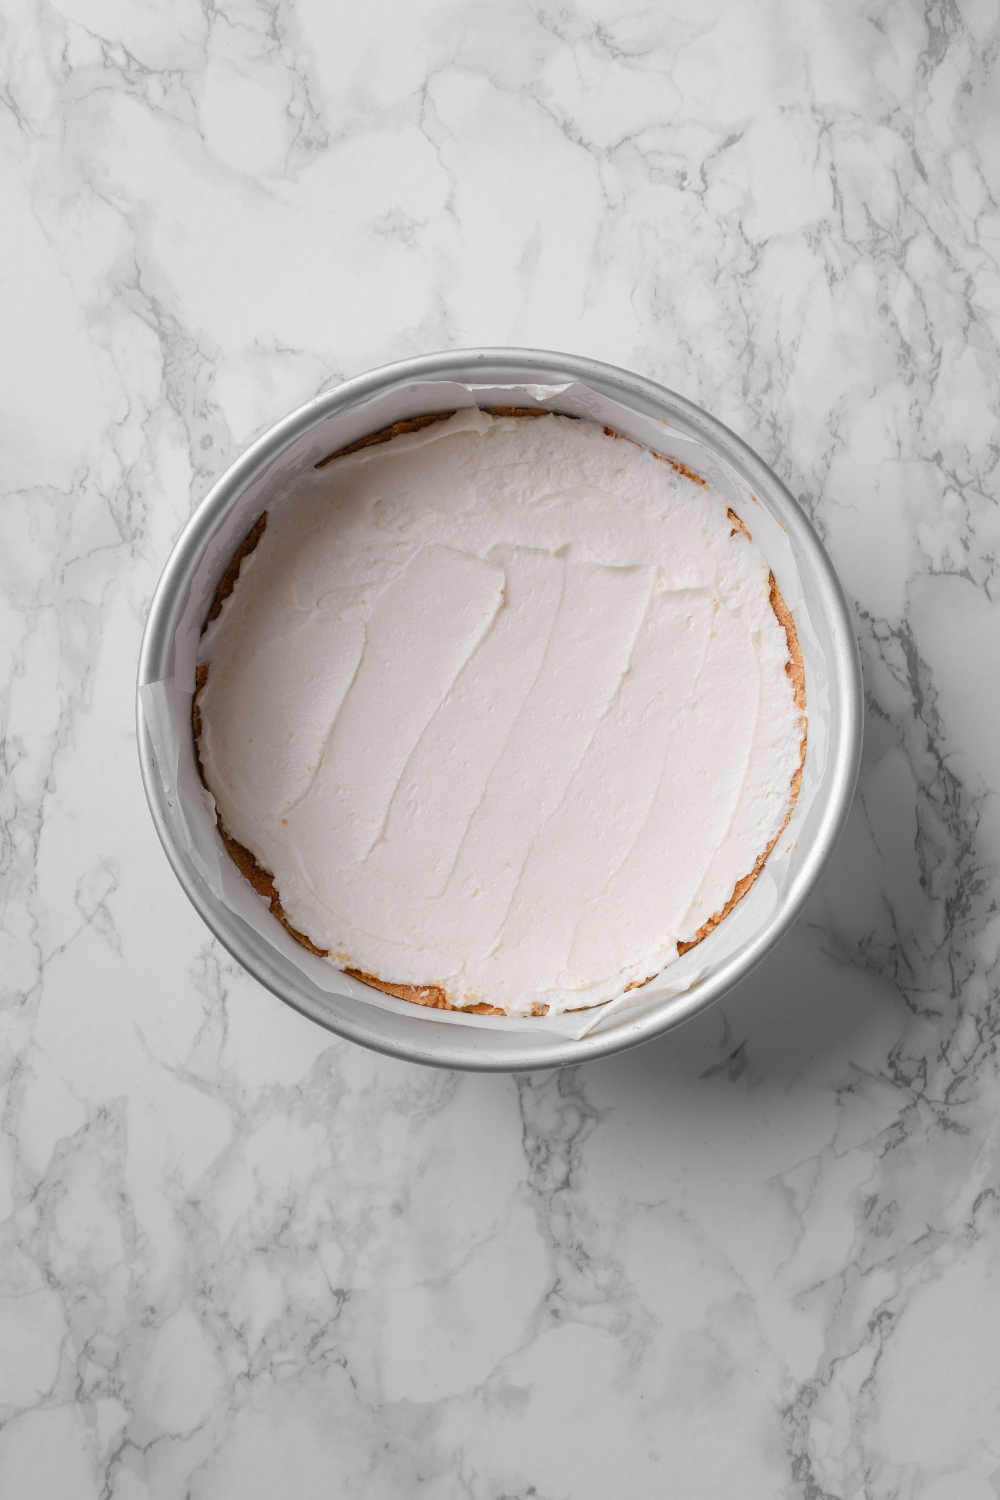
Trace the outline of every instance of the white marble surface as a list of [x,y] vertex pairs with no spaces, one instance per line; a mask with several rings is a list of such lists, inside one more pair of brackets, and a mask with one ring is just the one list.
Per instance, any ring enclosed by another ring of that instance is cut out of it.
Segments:
[[[1000,1494],[1000,917],[1000,615],[997,611],[1000,178],[997,0],[780,0],[326,3],[322,0],[10,0],[1,39],[2,575],[3,1066],[0,1494],[24,1500],[204,1500],[405,1496],[569,1500],[659,1496],[987,1500]],[[594,355],[641,370],[700,401],[759,447],[818,521],[856,610],[869,698],[865,766],[849,832],[809,912],[769,962],[719,1009],[642,1051],[576,1071],[518,1078],[441,1075],[366,1055],[291,1014],[234,968],[189,908],[158,847],[139,787],[132,685],[141,626],[159,570],[192,504],[254,433],[327,384],[396,356],[475,343],[531,344]]]

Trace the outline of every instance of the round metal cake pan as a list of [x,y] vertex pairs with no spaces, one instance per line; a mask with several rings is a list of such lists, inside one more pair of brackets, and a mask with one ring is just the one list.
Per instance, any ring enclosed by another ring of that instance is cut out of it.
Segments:
[[748,445],[713,417],[683,397],[639,375],[586,358],[533,350],[489,348],[433,354],[384,366],[346,382],[299,408],[264,434],[221,477],[190,519],[169,557],[153,599],[141,647],[138,687],[166,678],[173,672],[173,642],[196,571],[211,541],[247,489],[314,426],[382,394],[415,382],[451,380],[483,386],[582,383],[632,410],[668,423],[727,462],[782,524],[793,547],[809,617],[829,667],[828,753],[822,779],[808,816],[808,847],[801,849],[796,872],[773,913],[752,938],[683,994],[665,998],[653,1008],[578,1040],[474,1028],[433,1019],[433,1013],[414,1007],[412,1017],[319,989],[279,951],[217,898],[176,835],[142,707],[137,697],[138,748],[145,791],[157,832],[181,886],[220,943],[259,981],[283,1001],[339,1036],[398,1058],[439,1067],[486,1071],[514,1071],[565,1066],[623,1051],[663,1034],[710,1006],[752,971],[794,923],[838,842],[850,808],[860,762],[863,704],[858,648],[841,586],[828,556],[807,517],[777,476]]

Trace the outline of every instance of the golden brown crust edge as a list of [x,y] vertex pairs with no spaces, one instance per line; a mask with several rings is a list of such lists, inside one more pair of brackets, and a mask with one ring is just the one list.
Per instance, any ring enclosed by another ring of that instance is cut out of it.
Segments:
[[321,470],[336,459],[388,441],[398,436],[417,431],[453,416],[455,411],[446,411],[438,413],[427,414],[409,419],[399,421],[386,428],[362,438],[326,456],[315,464],[314,469]]
[[[666,463],[675,471],[699,486],[707,487],[707,481],[692,469],[678,460],[663,455],[650,448],[645,449],[652,457]],[[638,447],[645,446],[621,433],[606,424],[603,429],[605,435],[617,440],[629,442]],[[649,983],[648,979],[642,983]]]
[[219,582],[213,602],[203,626],[202,633],[213,620],[220,614],[223,603],[233,591],[238,580],[243,559],[255,549],[266,527],[267,512],[264,511],[244,540],[237,549]]
[[[807,732],[804,663],[793,618],[781,595],[774,577],[771,573],[769,579],[771,609],[785,632],[789,654],[785,670],[791,681],[794,701],[799,711],[801,730],[799,762],[791,781],[789,806],[784,822],[776,835],[758,858],[752,871],[738,882],[729,901],[700,928],[691,941],[677,944],[679,957],[697,945],[717,926],[750,889],[787,825],[800,792],[807,745]],[[731,509],[729,515],[749,538],[749,532]]]
[[[318,470],[322,469],[337,459],[389,441],[398,436],[421,430],[456,414],[455,409],[442,412],[427,414],[399,421],[375,433],[362,438],[326,456],[313,466]],[[491,415],[498,417],[540,417],[551,414],[546,409],[510,407],[483,408]]]
[[[272,874],[261,865],[252,852],[230,835],[217,811],[217,826],[229,856],[257,893],[268,900],[270,911],[296,941],[318,957],[330,957],[330,950],[317,947],[308,936],[293,926],[285,913]],[[444,988],[436,985],[422,986],[405,985],[383,980],[378,976],[351,967],[345,967],[345,973],[385,993],[426,1007],[477,1014],[504,1015],[503,1011],[482,1003],[465,1008],[452,1005]],[[195,734],[195,747],[199,770],[204,781],[199,744],[201,724],[197,696],[208,680],[207,664],[200,664],[197,670],[196,693],[192,711],[192,724]]]
[[[807,731],[804,664],[793,618],[782,597],[772,573],[769,577],[771,607],[786,635],[790,659],[786,666],[802,725],[799,764],[793,776],[788,811],[782,827],[757,860],[752,871],[738,882],[728,902],[699,929],[691,941],[677,944],[678,957],[698,945],[717,926],[750,889],[788,823],[800,791],[806,751]],[[263,868],[249,850],[229,835],[217,811],[218,827],[229,855],[253,888],[268,899],[271,912],[294,938],[316,956],[330,957],[330,950],[319,948],[288,921],[271,874]],[[441,985],[414,986],[387,981],[360,969],[346,967],[344,972],[379,991],[424,1007],[474,1014],[507,1015],[504,1010],[481,1003],[466,1007],[454,1006]],[[338,458],[424,428],[455,414],[451,411],[420,416],[398,422],[326,456],[313,467],[320,470]],[[219,583],[202,632],[221,612],[222,604],[234,590],[244,558],[255,549],[266,527],[267,514],[265,510],[236,551]],[[208,677],[208,664],[200,663],[196,669],[196,685],[192,708],[192,726],[199,772],[205,780],[200,757],[201,716],[198,699]],[[539,417],[551,414],[536,408],[496,407],[485,409],[496,417]],[[685,465],[648,449],[653,455],[696,484],[706,486],[706,480]],[[752,541],[750,532],[731,507],[727,515],[734,524],[732,535],[741,532]],[[624,993],[641,988],[657,977],[656,973],[627,985]],[[605,425],[605,435],[624,441],[635,442]],[[546,1015],[548,1006],[535,1005],[532,1015]]]

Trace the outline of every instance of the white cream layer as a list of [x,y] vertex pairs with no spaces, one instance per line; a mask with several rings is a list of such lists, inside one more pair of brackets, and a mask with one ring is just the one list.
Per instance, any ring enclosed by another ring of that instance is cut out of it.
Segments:
[[726,900],[785,822],[802,733],[789,678],[787,639],[770,606],[768,568],[753,542],[734,530],[724,500],[636,445],[569,417],[494,418],[474,410],[336,461],[270,507],[265,532],[202,646],[211,671],[200,701],[202,766],[227,830],[273,873],[288,918],[337,962],[402,984],[442,984],[456,1005],[486,1003],[519,1014],[545,1005],[553,1012],[604,1002],[664,967]]

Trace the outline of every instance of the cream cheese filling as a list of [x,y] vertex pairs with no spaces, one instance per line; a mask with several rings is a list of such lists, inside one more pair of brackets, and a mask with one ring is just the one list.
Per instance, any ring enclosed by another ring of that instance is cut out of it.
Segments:
[[801,726],[788,673],[788,640],[771,607],[768,566],[751,540],[734,529],[723,498],[633,444],[569,417],[494,418],[473,408],[425,429],[338,459],[271,506],[262,540],[243,562],[238,584],[202,640],[209,676],[200,698],[202,766],[226,829],[272,873],[289,921],[338,963],[402,985],[441,985],[454,1005],[487,1004],[515,1014],[599,1004],[663,968],[728,899],[784,824],[800,754]]

